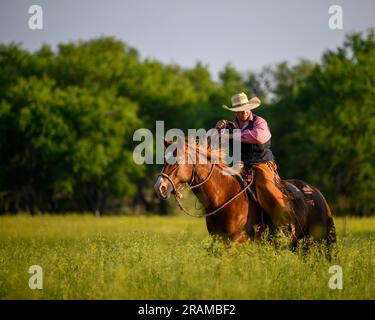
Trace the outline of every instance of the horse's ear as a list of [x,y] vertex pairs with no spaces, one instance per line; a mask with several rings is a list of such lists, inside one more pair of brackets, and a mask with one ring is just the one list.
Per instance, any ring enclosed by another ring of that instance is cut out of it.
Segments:
[[163,139],[165,148],[167,148],[174,142],[169,140],[168,140],[164,138]]

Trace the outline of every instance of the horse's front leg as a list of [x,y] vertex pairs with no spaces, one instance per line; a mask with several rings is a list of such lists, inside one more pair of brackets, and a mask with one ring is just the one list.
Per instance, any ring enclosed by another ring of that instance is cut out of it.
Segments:
[[[231,211],[228,215],[227,225],[228,229],[227,228],[230,240],[236,243],[237,244],[241,244],[245,242],[249,239],[249,235],[246,232],[247,216],[247,208],[241,208],[242,210]],[[241,215],[241,211],[243,212]]]
[[230,240],[238,245],[242,244],[248,240],[249,239],[246,235],[244,231],[240,230],[239,230],[234,233],[230,234],[229,237]]

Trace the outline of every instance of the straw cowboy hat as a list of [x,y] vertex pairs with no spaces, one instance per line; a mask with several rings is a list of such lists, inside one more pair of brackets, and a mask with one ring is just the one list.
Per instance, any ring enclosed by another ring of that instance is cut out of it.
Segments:
[[223,108],[234,112],[250,110],[257,108],[261,103],[260,99],[258,97],[254,97],[249,100],[248,99],[246,94],[242,92],[241,93],[233,95],[231,99],[232,107],[229,107],[223,104]]

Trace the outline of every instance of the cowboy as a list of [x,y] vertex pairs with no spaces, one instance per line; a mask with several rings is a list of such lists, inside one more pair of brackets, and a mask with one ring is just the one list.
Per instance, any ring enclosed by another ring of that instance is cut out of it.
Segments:
[[233,121],[219,120],[216,125],[216,129],[228,129],[229,133],[229,139],[235,139],[233,132],[234,129],[241,129],[241,134],[239,138],[241,141],[241,160],[244,166],[244,173],[253,168],[255,175],[255,188],[259,204],[270,216],[274,224],[281,227],[286,225],[290,220],[292,213],[292,207],[290,202],[286,196],[281,191],[279,187],[281,180],[277,172],[277,168],[271,148],[271,133],[266,120],[259,116],[252,113],[252,110],[260,106],[261,102],[258,97],[254,97],[249,100],[245,93],[241,92],[232,96],[231,100],[232,106],[230,107],[223,105],[224,108],[235,113],[236,117]]

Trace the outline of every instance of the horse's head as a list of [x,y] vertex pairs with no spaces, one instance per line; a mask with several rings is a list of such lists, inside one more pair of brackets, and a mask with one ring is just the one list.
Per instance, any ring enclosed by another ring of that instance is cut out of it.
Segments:
[[201,141],[187,138],[186,139],[178,138],[176,142],[164,140],[166,151],[163,167],[155,184],[154,188],[158,196],[163,199],[167,199],[173,192],[177,197],[181,197],[181,189],[184,184],[188,184],[191,189],[196,188],[206,182],[210,177],[215,164],[221,168],[228,168],[227,164],[222,161],[225,159],[225,150],[220,148],[216,149],[212,149],[211,139]]
[[191,184],[194,176],[194,164],[186,159],[186,147],[182,144],[175,142],[164,140],[164,144],[166,149],[170,149],[174,150],[166,153],[164,160],[164,165],[154,186],[154,189],[156,193],[160,198],[165,199],[169,198],[172,193],[174,193],[178,196],[180,196],[180,191],[183,185],[187,183]]

